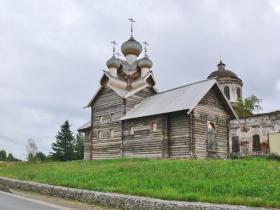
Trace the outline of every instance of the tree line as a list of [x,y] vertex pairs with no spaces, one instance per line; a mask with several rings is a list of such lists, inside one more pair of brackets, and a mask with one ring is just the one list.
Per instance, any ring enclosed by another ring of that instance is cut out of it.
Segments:
[[14,157],[12,153],[11,153],[6,154],[8,153],[4,150],[0,150],[0,161],[4,161],[15,162],[22,161]]

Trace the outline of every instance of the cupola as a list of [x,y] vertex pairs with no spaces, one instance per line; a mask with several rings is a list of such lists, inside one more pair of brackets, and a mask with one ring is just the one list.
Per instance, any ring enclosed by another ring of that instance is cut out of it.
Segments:
[[121,66],[121,62],[120,59],[116,58],[114,54],[106,63],[108,68],[109,69],[111,74],[116,77],[117,75],[117,69]]
[[153,63],[149,58],[147,52],[147,45],[149,45],[146,41],[142,43],[145,45],[145,54],[143,58],[138,61],[138,66],[141,70],[141,76],[144,76],[149,72],[153,65]]
[[126,58],[126,61],[130,64],[134,63],[137,59],[137,58],[140,54],[142,51],[142,45],[131,36],[130,39],[125,42],[121,45],[121,50],[123,54]]

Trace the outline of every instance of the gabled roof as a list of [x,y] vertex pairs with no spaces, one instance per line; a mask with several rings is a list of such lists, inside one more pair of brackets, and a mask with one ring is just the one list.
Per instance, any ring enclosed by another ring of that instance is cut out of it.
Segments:
[[88,122],[79,128],[78,129],[79,133],[80,132],[84,131],[90,128],[91,126],[91,121]]
[[[109,81],[107,84],[108,88],[109,87],[122,98],[127,98],[136,93],[140,91],[145,88],[150,86],[151,85],[145,82],[150,76],[154,81],[154,78],[153,73],[151,70],[147,75],[141,78],[139,78],[139,80],[143,80],[143,84],[140,86],[130,90],[122,88],[122,87],[113,86]],[[87,106],[83,107],[85,108],[90,107],[93,102],[94,102],[101,92],[104,87],[102,85],[90,101]],[[101,84],[104,78],[109,78],[107,79],[113,78],[111,74],[110,76],[110,73],[106,71],[104,71],[104,73],[100,81]],[[152,87],[156,93],[157,91],[157,90],[153,85]]]
[[195,107],[209,91],[213,86],[216,86],[218,90],[221,94],[232,115],[237,119],[235,112],[223,93],[219,87],[215,79],[205,80],[187,85],[156,94],[147,98],[137,105],[129,112],[123,117],[119,120],[124,120],[155,115],[185,110],[190,113]]

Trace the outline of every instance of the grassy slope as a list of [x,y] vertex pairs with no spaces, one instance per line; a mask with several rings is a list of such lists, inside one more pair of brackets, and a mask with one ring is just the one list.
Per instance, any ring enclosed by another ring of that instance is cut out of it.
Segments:
[[280,162],[270,161],[263,158],[256,159],[234,160],[223,161],[225,160],[150,160],[128,159],[93,161],[82,161],[62,163],[37,163],[33,164],[23,163],[0,163],[0,176],[5,176],[25,180],[31,180],[50,184],[108,192],[116,192],[137,195],[154,197],[163,199],[201,201],[220,203],[239,204],[255,206],[274,207],[280,208]]

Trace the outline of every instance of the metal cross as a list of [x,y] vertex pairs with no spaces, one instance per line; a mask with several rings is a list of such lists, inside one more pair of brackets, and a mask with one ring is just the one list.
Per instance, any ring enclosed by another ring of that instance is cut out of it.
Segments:
[[117,44],[117,43],[114,39],[111,43],[113,44],[113,55],[115,55],[115,52],[116,48],[115,48]]
[[146,46],[144,48],[145,54],[145,56],[148,56],[147,51],[147,46],[150,44],[146,41],[145,41],[142,43]]
[[128,19],[131,23],[131,37],[133,37],[133,23],[137,22],[132,18],[128,18]]

